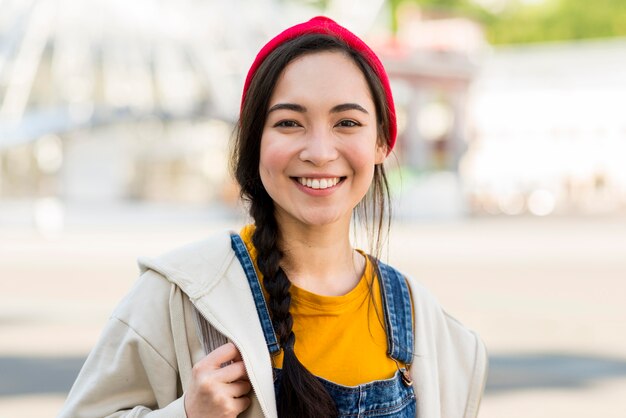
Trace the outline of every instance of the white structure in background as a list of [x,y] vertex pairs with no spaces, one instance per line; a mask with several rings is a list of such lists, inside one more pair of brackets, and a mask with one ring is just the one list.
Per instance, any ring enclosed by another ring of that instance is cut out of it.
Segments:
[[513,214],[530,213],[544,215],[555,212],[603,213],[623,209],[626,205],[626,91],[626,39],[605,40],[499,48],[485,62],[482,73],[474,88],[471,107],[473,126],[472,144],[462,166],[462,173],[467,190],[478,212]]
[[224,184],[225,169],[218,173],[213,167],[225,165],[226,145],[237,110],[243,72],[259,41],[274,31],[277,2],[268,0],[197,1],[41,0],[1,1],[0,36],[0,195],[16,198],[43,198],[60,195],[64,200],[104,202],[129,198],[163,197],[171,193],[172,198],[202,202],[218,193]]
[[1,148],[28,140],[42,132],[61,131],[83,126],[90,127],[153,115],[175,119],[209,115],[230,120],[236,114],[241,74],[260,39],[273,30],[276,19],[276,2],[268,0],[199,1],[195,0],[162,1],[142,0],[130,2],[115,0],[22,0],[16,1],[4,0],[0,20],[0,88]]

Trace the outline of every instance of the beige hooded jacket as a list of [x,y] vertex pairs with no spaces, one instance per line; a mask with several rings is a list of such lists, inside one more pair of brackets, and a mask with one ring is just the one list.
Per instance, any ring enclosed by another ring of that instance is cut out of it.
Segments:
[[[107,417],[186,418],[183,396],[191,377],[191,367],[211,349],[230,339],[240,350],[253,389],[252,404],[241,416],[277,418],[271,362],[250,289],[243,270],[231,248],[229,232],[225,231],[210,238],[181,248],[156,258],[140,258],[138,262],[141,272],[138,282],[113,313],[99,341],[88,357],[60,413],[60,418]],[[415,341],[415,359],[411,369],[416,394],[417,418],[472,418],[477,416],[487,372],[487,355],[484,346],[478,337],[445,313],[427,290],[409,277],[414,309]]]

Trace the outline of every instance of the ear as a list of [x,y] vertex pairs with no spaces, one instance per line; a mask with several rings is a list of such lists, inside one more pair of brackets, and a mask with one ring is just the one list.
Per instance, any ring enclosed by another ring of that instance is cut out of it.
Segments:
[[381,144],[380,142],[376,144],[375,164],[380,164],[384,162],[387,156],[388,152],[388,147],[386,143]]

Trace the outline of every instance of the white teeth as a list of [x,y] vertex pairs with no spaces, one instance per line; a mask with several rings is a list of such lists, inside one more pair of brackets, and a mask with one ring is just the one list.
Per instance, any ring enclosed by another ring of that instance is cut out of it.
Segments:
[[298,180],[299,183],[304,186],[315,189],[324,189],[335,186],[339,183],[340,179],[336,177],[334,178],[324,178],[320,179],[316,178],[315,179],[309,178],[299,177]]

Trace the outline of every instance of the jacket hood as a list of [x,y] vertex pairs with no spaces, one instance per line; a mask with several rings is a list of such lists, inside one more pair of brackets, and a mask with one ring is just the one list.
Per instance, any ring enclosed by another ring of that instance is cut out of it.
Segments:
[[225,230],[211,235],[209,238],[182,246],[156,257],[139,257],[137,261],[141,273],[150,270],[158,272],[169,281],[176,284],[193,300],[199,298],[209,292],[216,283],[218,278],[224,274],[233,261],[235,256],[230,243],[230,231]]

